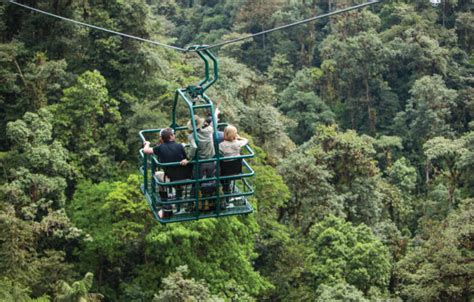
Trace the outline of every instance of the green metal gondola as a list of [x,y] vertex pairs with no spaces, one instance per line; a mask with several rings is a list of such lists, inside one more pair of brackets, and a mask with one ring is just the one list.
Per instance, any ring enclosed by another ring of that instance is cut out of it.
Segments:
[[[196,124],[193,118],[197,110],[208,110],[212,119],[212,127],[214,127],[214,139],[215,157],[207,159],[198,159],[199,147],[194,158],[189,163],[195,165],[193,178],[170,182],[159,176],[165,167],[181,167],[179,162],[169,163],[162,163],[153,155],[149,155],[140,150],[139,155],[141,160],[140,171],[143,176],[143,182],[141,189],[150,206],[156,220],[162,223],[180,222],[208,218],[248,214],[254,211],[247,198],[254,192],[248,178],[255,176],[254,172],[246,160],[254,156],[254,152],[248,145],[244,147],[240,156],[228,157],[223,157],[219,154],[218,141],[218,129],[226,125],[218,124],[214,117],[215,109],[212,101],[204,92],[218,80],[218,62],[213,54],[202,46],[193,46],[187,50],[194,51],[205,63],[205,78],[196,85],[176,90],[172,111],[172,123],[169,127],[177,134],[181,131],[185,131],[189,128],[177,124],[177,108],[178,102],[184,102],[189,111],[189,118],[192,122],[193,130],[192,134],[197,145],[199,141],[196,130]],[[235,175],[220,176],[220,167],[224,161],[242,161],[242,173]],[[202,178],[200,171],[200,164],[208,162],[216,162],[216,173],[214,177]],[[142,142],[147,141],[146,137],[159,134],[162,129],[147,129],[139,132]],[[230,191],[224,193],[222,189],[221,180],[227,180],[232,183]],[[159,217],[158,212],[164,208],[168,209],[166,217]],[[210,60],[212,64],[213,74],[210,76]],[[211,191],[206,185],[212,183]]]

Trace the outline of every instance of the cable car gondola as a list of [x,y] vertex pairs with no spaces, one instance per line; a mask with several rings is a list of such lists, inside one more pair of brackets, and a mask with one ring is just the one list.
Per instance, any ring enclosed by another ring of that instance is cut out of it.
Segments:
[[[182,52],[195,52],[202,58],[205,64],[205,78],[197,85],[176,90],[172,114],[172,123],[170,127],[176,132],[186,130],[186,126],[179,126],[176,122],[176,107],[179,100],[183,101],[189,110],[190,118],[192,122],[194,142],[198,143],[194,114],[196,110],[205,109],[211,111],[212,123],[214,130],[214,142],[215,154],[214,158],[204,159],[195,158],[190,162],[197,168],[193,170],[194,175],[184,180],[169,182],[165,178],[160,178],[166,167],[179,169],[179,162],[173,163],[160,163],[154,155],[149,155],[140,150],[140,170],[144,179],[141,189],[153,212],[156,219],[162,223],[193,220],[212,217],[222,217],[232,215],[238,215],[251,213],[253,209],[247,198],[254,193],[247,179],[255,174],[245,159],[253,157],[254,153],[249,146],[245,146],[243,155],[225,158],[219,155],[218,148],[217,129],[225,124],[218,124],[214,116],[214,107],[212,101],[204,92],[218,80],[218,62],[209,49],[219,47],[273,32],[293,27],[320,19],[380,3],[385,0],[372,0],[368,2],[265,30],[233,39],[216,43],[208,46],[195,46],[186,48],[170,45],[120,32],[47,12],[15,1],[9,0],[11,4],[33,11],[79,25],[162,47]],[[215,176],[208,178],[201,177],[200,165],[207,162],[216,162],[217,172]],[[242,166],[245,172],[231,175],[221,173],[221,167],[229,162],[237,163]],[[142,143],[146,140],[145,136],[158,134],[162,129],[148,129],[139,132]],[[231,191],[221,192],[221,181],[231,181]],[[161,208],[166,208],[169,213],[168,217],[160,217],[159,212]],[[213,63],[213,78],[209,77],[209,58]],[[442,0],[429,0],[434,5],[440,4]],[[210,183],[216,185],[210,187]]]
[[[181,166],[180,162],[164,163],[160,162],[156,156],[147,154],[140,150],[140,171],[143,176],[143,182],[141,189],[157,221],[164,223],[187,221],[208,218],[248,214],[254,211],[247,198],[254,192],[248,180],[255,174],[246,159],[254,157],[254,152],[248,145],[244,147],[240,156],[224,157],[219,154],[218,141],[218,129],[222,129],[227,124],[217,123],[213,101],[204,92],[218,80],[218,62],[214,55],[204,46],[192,46],[187,51],[194,51],[204,61],[205,71],[205,78],[196,85],[176,90],[172,111],[172,124],[168,127],[173,129],[175,133],[189,130],[186,126],[177,124],[177,108],[178,102],[184,102],[189,112],[189,119],[192,124],[192,135],[197,145],[197,153],[189,163],[193,165],[192,174],[187,178],[177,181],[169,181],[165,175],[164,170],[172,169],[176,172],[185,175],[190,172],[187,166]],[[199,142],[196,122],[194,117],[197,111],[208,111],[213,122],[207,127],[213,127],[213,137],[215,152],[215,156],[211,158],[199,159]],[[214,177],[202,177],[201,164],[215,162],[216,172]],[[160,133],[162,129],[148,129],[138,132],[143,144],[146,140],[146,136],[156,135]],[[224,167],[230,165],[236,166],[240,173],[231,175],[222,172]],[[230,190],[222,190],[224,182],[230,183]],[[213,74],[210,76],[210,60],[212,64]],[[164,210],[165,215],[159,215],[160,210]]]

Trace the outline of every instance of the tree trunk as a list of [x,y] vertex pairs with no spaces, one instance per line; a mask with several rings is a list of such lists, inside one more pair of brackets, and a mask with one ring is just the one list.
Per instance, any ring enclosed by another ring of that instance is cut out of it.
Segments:
[[31,92],[32,96],[33,103],[35,108],[33,109],[37,110],[41,108],[43,104],[33,84],[28,84],[17,61],[15,58],[13,61],[16,67],[20,77],[24,85],[27,92]]
[[445,26],[445,17],[446,1],[448,0],[442,0],[443,4],[442,11],[442,22],[444,28]]
[[430,162],[428,159],[425,166],[425,182],[427,186],[430,180],[429,174]]
[[366,96],[367,109],[368,113],[369,123],[369,131],[371,135],[375,135],[376,131],[375,127],[376,121],[376,116],[375,111],[372,107],[370,95],[370,91],[368,81],[368,76],[366,76],[364,80]]

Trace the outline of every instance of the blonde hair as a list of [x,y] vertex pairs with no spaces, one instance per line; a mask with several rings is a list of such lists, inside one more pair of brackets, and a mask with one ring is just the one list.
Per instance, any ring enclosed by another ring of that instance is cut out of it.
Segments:
[[232,126],[233,125],[228,125],[224,130],[224,140],[229,141],[233,141],[238,138],[237,131],[236,127]]

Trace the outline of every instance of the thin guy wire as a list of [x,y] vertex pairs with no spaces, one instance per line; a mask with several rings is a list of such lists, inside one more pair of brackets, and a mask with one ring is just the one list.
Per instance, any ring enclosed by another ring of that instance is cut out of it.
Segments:
[[281,30],[292,27],[319,19],[339,14],[353,10],[358,9],[378,3],[379,3],[385,0],[377,0],[373,1],[343,9],[321,15],[316,16],[306,19],[289,24],[284,25],[280,26],[253,34],[238,38],[225,41],[211,45],[200,48],[201,49],[209,49],[229,44],[234,43],[247,39],[258,36],[275,31]]
[[306,19],[259,32],[242,37],[221,42],[209,46],[188,48],[188,49],[170,45],[147,39],[127,34],[111,30],[79,21],[57,15],[44,11],[10,0],[9,2],[24,8],[53,17],[57,18],[77,24],[106,32],[137,40],[175,50],[186,52],[192,50],[202,50],[214,48],[233,43],[272,32],[285,29],[320,19],[365,7],[382,2],[383,0],[376,0],[328,13],[316,16]]
[[84,26],[98,30],[104,31],[113,34],[137,40],[159,46],[164,47],[175,50],[186,52],[188,50],[183,48],[174,46],[143,38],[123,33],[90,24],[75,20],[57,15],[44,11],[10,0],[9,2],[11,3],[30,10],[66,21],[67,21]]

